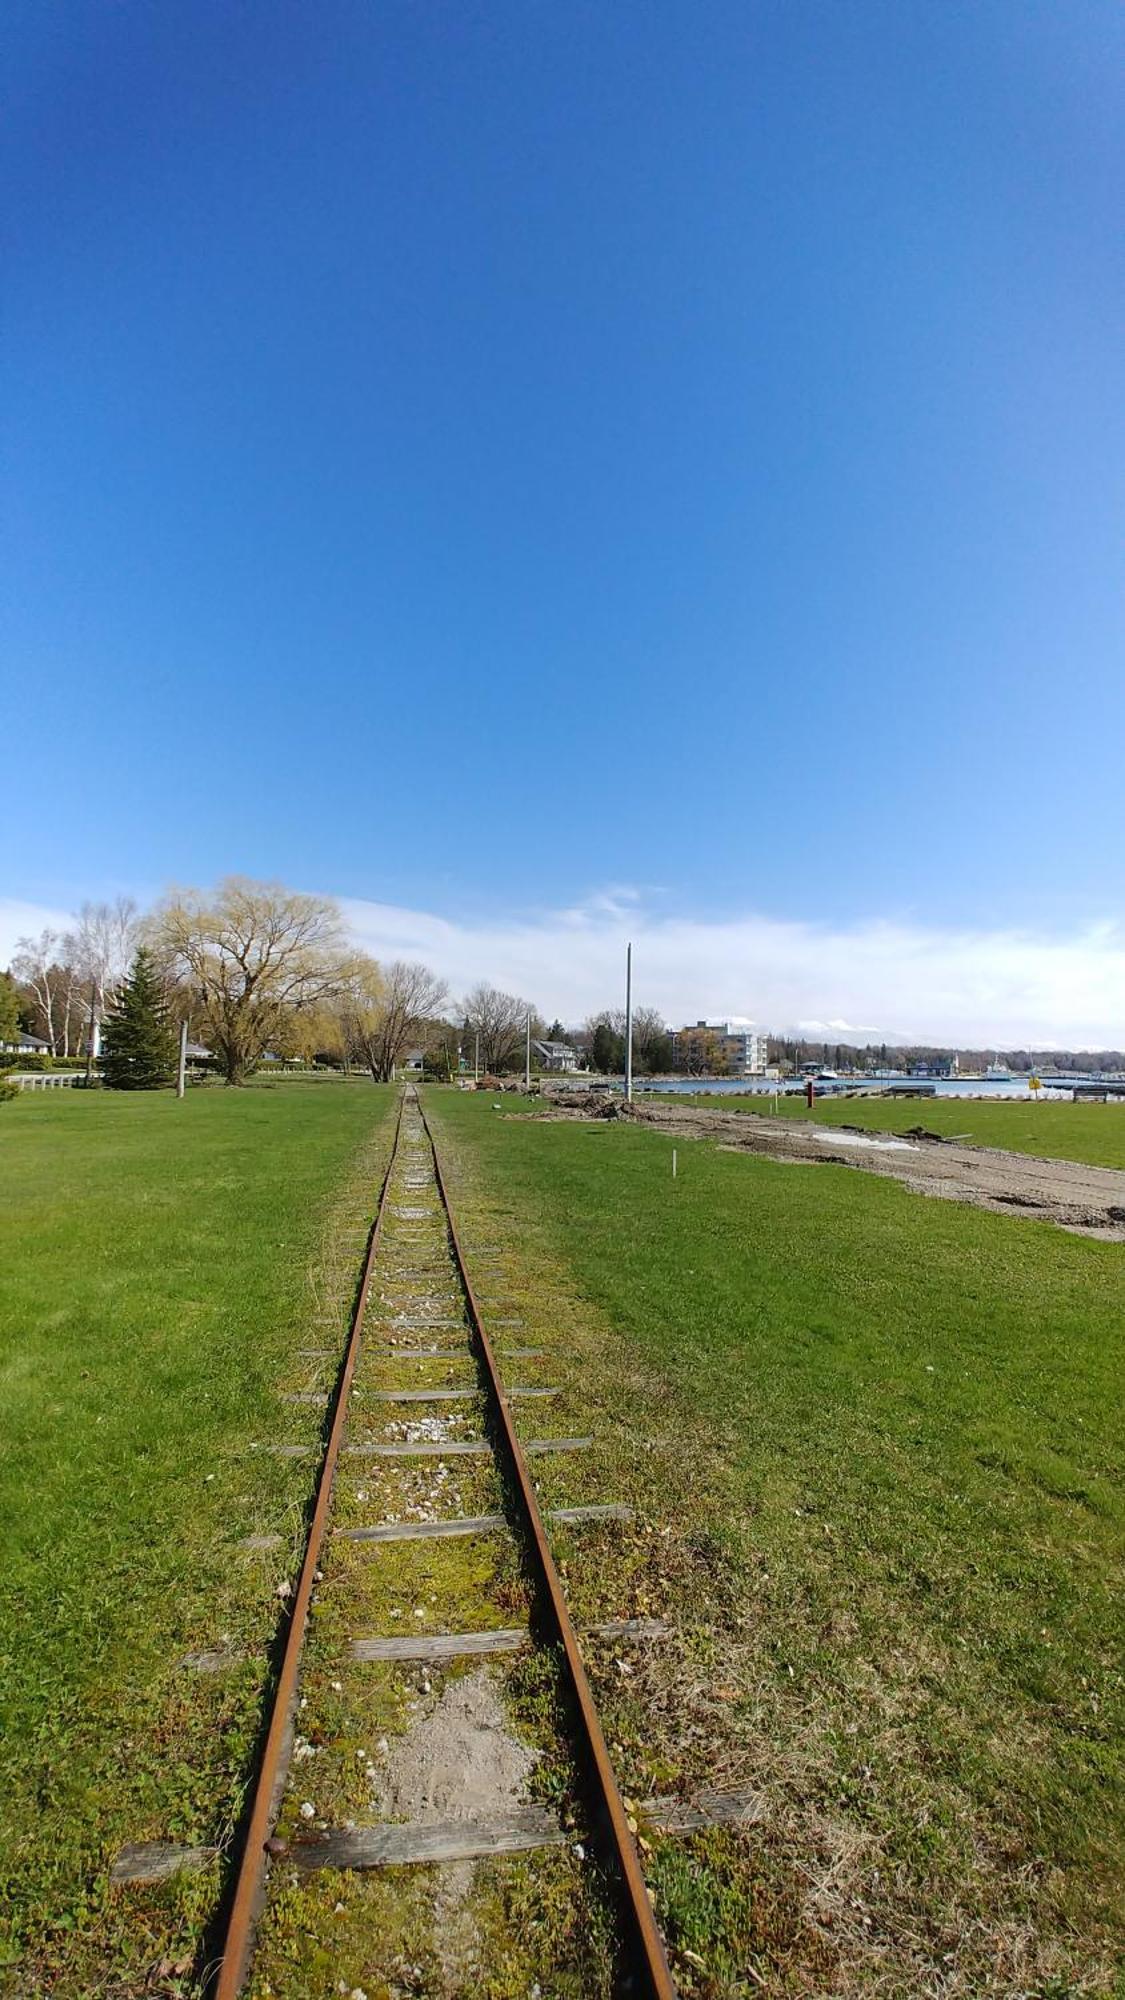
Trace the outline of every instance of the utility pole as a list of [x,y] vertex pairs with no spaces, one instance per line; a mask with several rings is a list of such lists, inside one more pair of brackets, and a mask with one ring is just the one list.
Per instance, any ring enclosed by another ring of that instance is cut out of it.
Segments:
[[527,1016],[526,1025],[525,1068],[525,1094],[530,1095],[531,1073],[531,1013],[529,1009]]
[[185,1092],[188,1027],[186,1018],[181,1021],[180,1028],[176,1091],[177,1098],[183,1099]]
[[631,1102],[633,1093],[632,1028],[632,947],[631,942],[627,946],[626,973],[626,1014],[625,1037],[625,1100]]

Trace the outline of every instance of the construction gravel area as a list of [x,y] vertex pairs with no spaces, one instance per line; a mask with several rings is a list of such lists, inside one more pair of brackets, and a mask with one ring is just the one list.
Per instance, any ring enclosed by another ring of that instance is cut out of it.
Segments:
[[1112,1169],[951,1142],[923,1132],[893,1137],[849,1127],[827,1127],[774,1118],[683,1106],[665,1106],[603,1098],[580,1099],[557,1100],[547,1116],[605,1121],[621,1117],[658,1129],[671,1138],[713,1139],[729,1150],[751,1152],[793,1165],[837,1164],[891,1177],[921,1193],[1046,1222],[1099,1239],[1125,1242],[1125,1172]]

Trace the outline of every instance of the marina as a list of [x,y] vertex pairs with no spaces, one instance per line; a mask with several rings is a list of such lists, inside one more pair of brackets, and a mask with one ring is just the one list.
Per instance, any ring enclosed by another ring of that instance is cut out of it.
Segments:
[[[923,1078],[890,1071],[864,1076],[817,1075],[812,1079],[817,1097],[902,1097],[1005,1100],[1057,1099],[1106,1095],[1111,1098],[1125,1098],[1125,1079],[1084,1076],[1039,1076],[1040,1091],[1032,1091],[1027,1077],[995,1077]],[[638,1079],[633,1087],[638,1094],[745,1096],[799,1096],[805,1093],[807,1079],[752,1076],[743,1078],[681,1077]]]

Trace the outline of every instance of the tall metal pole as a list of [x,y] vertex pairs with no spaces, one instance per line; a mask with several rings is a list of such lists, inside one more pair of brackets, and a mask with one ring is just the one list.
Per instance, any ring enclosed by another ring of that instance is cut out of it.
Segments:
[[530,1094],[531,1070],[531,1013],[529,1009],[526,1024],[525,1075],[525,1094]]
[[478,1028],[475,1033],[474,1062],[474,1082],[479,1081],[480,1041],[480,1033]]
[[632,1026],[632,947],[630,942],[627,946],[626,977],[625,1074],[625,1100],[631,1102],[633,1093]]
[[185,1093],[188,1024],[186,1018],[181,1021],[180,1028],[176,1091],[177,1098],[183,1098]]

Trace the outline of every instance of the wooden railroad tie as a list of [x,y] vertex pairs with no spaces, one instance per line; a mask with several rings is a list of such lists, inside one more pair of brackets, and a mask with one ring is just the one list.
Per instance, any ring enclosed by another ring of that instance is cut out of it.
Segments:
[[[529,1805],[481,1816],[477,1821],[441,1820],[401,1824],[391,1823],[330,1832],[318,1838],[296,1840],[287,1850],[286,1860],[304,1872],[326,1867],[361,1870],[402,1865],[450,1862],[573,1844],[576,1831],[564,1828],[548,1807]],[[751,1824],[764,1818],[764,1803],[760,1793],[747,1789],[704,1792],[687,1801],[669,1795],[636,1802],[636,1820],[657,1834],[682,1834],[720,1825]]]
[[[358,1661],[406,1662],[448,1659],[514,1651],[529,1641],[529,1627],[454,1634],[415,1635],[404,1637],[358,1639],[352,1642],[351,1657]],[[632,1619],[606,1622],[586,1628],[584,1636],[611,1640],[658,1639],[666,1636],[669,1628],[665,1621],[653,1619]]]
[[[481,1386],[464,1387],[459,1386],[433,1389],[381,1390],[370,1392],[372,1401],[397,1403],[436,1402],[452,1399],[471,1399],[481,1397],[485,1392]],[[520,1386],[509,1387],[505,1392],[510,1398],[551,1397],[561,1393],[558,1387]]]
[[[483,1440],[458,1441],[439,1443],[372,1443],[346,1445],[343,1452],[353,1455],[395,1457],[494,1456],[493,1445]],[[523,1453],[532,1455],[585,1449],[592,1445],[593,1437],[527,1440],[522,1443]],[[301,1455],[306,1447],[270,1447],[287,1455]]]
[[[295,1841],[284,1850],[285,1861],[305,1873],[325,1868],[361,1871],[393,1866],[449,1863],[574,1844],[576,1830],[564,1828],[549,1809],[534,1803],[480,1816],[477,1820],[442,1820],[357,1826]],[[637,1823],[657,1835],[679,1835],[723,1825],[753,1825],[766,1817],[763,1795],[748,1788],[702,1791],[689,1800],[659,1795],[636,1803]],[[182,1872],[197,1872],[214,1862],[220,1850],[213,1846],[192,1847],[171,1842],[151,1841],[124,1845],[111,1865],[110,1880],[114,1887],[160,1883]]]
[[[394,1541],[466,1536],[502,1531],[511,1525],[503,1514],[493,1513],[474,1517],[458,1517],[416,1522],[386,1522],[363,1527],[335,1530],[337,1538],[355,1541]],[[634,1514],[630,1507],[615,1502],[549,1510],[548,1518],[563,1525],[599,1520],[633,1520]]]

